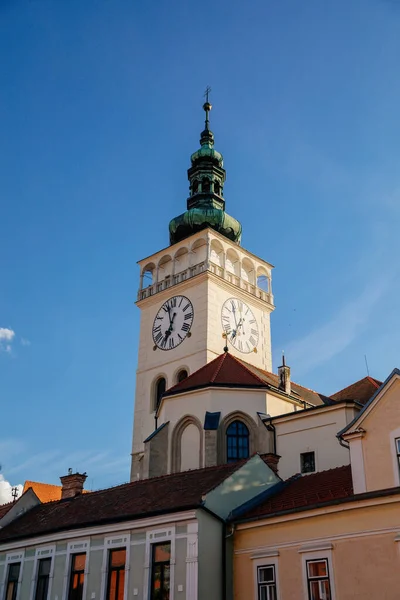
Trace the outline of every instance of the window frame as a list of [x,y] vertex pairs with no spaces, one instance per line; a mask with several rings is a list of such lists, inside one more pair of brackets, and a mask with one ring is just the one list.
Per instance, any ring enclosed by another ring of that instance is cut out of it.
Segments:
[[[239,418],[235,419],[227,425],[225,433],[226,460],[227,463],[231,463],[239,461],[250,457],[250,431],[246,423]],[[247,430],[247,434],[235,433],[237,434],[230,434],[229,430],[233,425],[237,425],[239,424]],[[247,439],[247,456],[239,456],[240,452],[240,447],[239,440],[242,439]],[[236,458],[230,457],[229,439],[233,438],[236,440]]]
[[[176,530],[174,525],[166,528],[149,529],[146,533],[145,564],[145,572],[147,574],[144,580],[143,594],[143,598],[150,599],[151,589],[152,545],[159,542],[164,543],[171,542],[170,573],[170,600],[173,600],[175,587],[175,563],[176,555],[175,542]],[[197,523],[189,523],[187,527],[187,541],[191,540],[193,544],[190,551],[194,552],[194,548],[197,547],[195,542],[197,539]],[[186,594],[190,594],[192,590],[187,588]],[[189,547],[188,549],[188,557],[189,555]],[[192,529],[196,530],[192,532]]]
[[[107,582],[106,589],[105,600],[110,600],[109,597],[112,573],[117,572],[116,583],[116,600],[118,600],[118,593],[120,585],[120,574],[123,570],[124,574],[123,591],[123,599],[125,599],[125,581],[127,570],[127,550],[126,546],[117,547],[109,548],[108,551],[107,564],[108,562],[107,571]],[[121,550],[125,552],[125,561],[124,566],[112,567],[111,563],[112,561],[112,553],[121,551]]]
[[[48,600],[50,593],[50,584],[51,574],[52,570],[53,556],[42,556],[37,560],[36,578],[34,596],[34,600]],[[38,598],[39,586],[39,582],[43,580],[48,582],[45,585],[45,593],[43,598]],[[45,561],[49,561],[49,570],[48,574],[44,575],[40,575],[40,567]]]
[[107,536],[104,540],[102,567],[102,574],[99,600],[104,600],[107,598],[108,582],[109,558],[109,551],[111,550],[124,548],[126,551],[125,572],[124,591],[124,599],[128,598],[129,573],[130,571],[130,547],[131,542],[129,533],[120,533],[119,535]]
[[335,582],[332,555],[332,545],[328,541],[325,545],[320,544],[318,550],[317,548],[313,549],[312,548],[302,547],[299,551],[302,555],[303,586],[304,594],[304,599],[309,600],[310,598],[307,565],[311,562],[315,562],[325,560],[327,564],[327,569],[329,580],[331,600],[336,600]]
[[82,597],[84,599],[86,598],[87,576],[89,572],[90,544],[88,538],[83,540],[77,540],[69,542],[67,548],[67,554],[65,563],[64,580],[63,591],[61,596],[62,600],[67,600],[69,596],[70,575],[72,563],[72,556],[75,554],[81,554],[86,553],[84,577],[84,583]]
[[[87,570],[86,563],[88,559],[88,553],[85,551],[78,551],[70,554],[69,559],[69,564],[68,585],[67,596],[68,600],[72,600],[71,593],[74,575],[76,574],[83,575],[82,588],[82,592],[80,600],[83,600],[85,591],[85,587],[86,577]],[[85,556],[85,562],[83,570],[73,570],[74,560],[78,556]]]
[[400,427],[395,430],[391,431],[389,435],[392,460],[393,468],[393,476],[394,480],[393,483],[395,487],[400,486],[400,466],[399,457],[397,449],[397,440],[400,439]]
[[[306,560],[307,587],[308,592],[309,600],[312,600],[311,591],[311,584],[314,582],[323,582],[327,581],[329,586],[329,592],[331,596],[332,594],[331,589],[329,563],[327,558],[311,558]],[[326,567],[326,576],[311,576],[309,570],[309,565],[317,563],[325,563]]]
[[0,598],[6,599],[6,594],[8,578],[8,568],[10,564],[20,563],[20,568],[18,581],[17,586],[16,600],[18,600],[20,596],[21,585],[22,581],[22,577],[24,565],[25,553],[24,551],[14,551],[6,554],[2,576],[0,583]]
[[265,567],[273,567],[275,576],[275,587],[276,599],[280,600],[279,567],[279,552],[274,549],[266,550],[263,552],[258,552],[255,556],[251,558],[253,562],[253,578],[254,592],[253,596],[254,600],[259,600],[260,596],[260,592],[258,578],[259,569]]
[[[7,600],[8,596],[8,591],[10,583],[14,584],[14,588],[11,600],[17,600],[20,583],[20,577],[22,566],[22,561],[10,561],[4,565],[5,573],[4,600]],[[19,566],[18,575],[16,579],[10,580],[10,571],[12,567],[17,565]]]
[[47,592],[47,598],[50,598],[52,589],[54,570],[54,561],[56,546],[52,545],[50,546],[44,546],[36,548],[32,582],[31,581],[31,585],[30,600],[36,600],[36,593],[38,576],[39,566],[39,561],[44,558],[50,558],[51,560],[48,589]]
[[[169,565],[169,596],[170,600],[172,600],[173,594],[171,588],[171,568],[172,546],[171,540],[160,540],[162,541],[157,541],[151,544],[151,558],[150,581],[150,600],[154,600],[154,588],[153,584],[154,580],[154,572],[156,566],[161,565],[162,569],[162,576],[160,581],[164,583],[164,569],[165,565]],[[155,550],[157,546],[164,546],[169,545],[169,561],[155,561],[154,558],[155,554]]]
[[[302,452],[300,452],[300,471],[302,475],[306,475],[315,473],[317,472],[317,468],[316,451],[307,449]],[[313,454],[313,456],[314,470],[303,470],[303,464],[302,457],[308,454]]]

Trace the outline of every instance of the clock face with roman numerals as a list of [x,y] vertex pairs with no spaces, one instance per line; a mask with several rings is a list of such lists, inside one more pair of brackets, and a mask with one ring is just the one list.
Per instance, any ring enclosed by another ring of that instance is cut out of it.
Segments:
[[249,353],[255,351],[258,344],[259,336],[258,324],[252,310],[243,302],[236,298],[230,298],[224,302],[221,313],[222,325],[227,338],[234,348],[243,353]]
[[166,301],[159,310],[154,320],[152,331],[153,339],[157,347],[163,350],[172,350],[184,341],[190,331],[194,317],[194,312],[192,304],[188,298],[184,296],[174,296]]

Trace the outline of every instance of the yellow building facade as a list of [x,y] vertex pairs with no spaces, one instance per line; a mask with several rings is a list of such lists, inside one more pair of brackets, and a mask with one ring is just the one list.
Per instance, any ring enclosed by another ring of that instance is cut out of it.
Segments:
[[399,485],[400,429],[400,371],[395,370],[354,420],[338,434],[338,442],[348,447],[352,464],[318,473],[293,478],[276,486],[275,491],[236,517],[234,525],[234,544],[233,567],[235,600],[346,600],[365,599],[394,600],[400,598],[400,489]]

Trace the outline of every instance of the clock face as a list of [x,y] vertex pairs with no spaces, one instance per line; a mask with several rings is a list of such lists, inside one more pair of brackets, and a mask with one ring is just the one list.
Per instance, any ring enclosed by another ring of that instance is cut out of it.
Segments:
[[163,350],[172,350],[184,341],[190,331],[194,317],[194,312],[192,304],[188,298],[183,296],[174,296],[166,301],[159,310],[154,320],[152,331],[153,339],[157,347]]
[[258,344],[259,336],[258,324],[252,310],[243,302],[236,298],[230,298],[224,302],[221,313],[222,325],[228,340],[234,348],[243,353],[249,353],[255,350]]

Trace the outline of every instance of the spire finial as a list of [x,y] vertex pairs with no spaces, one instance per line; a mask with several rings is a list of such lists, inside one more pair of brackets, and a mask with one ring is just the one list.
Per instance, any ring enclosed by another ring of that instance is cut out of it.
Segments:
[[205,91],[204,96],[206,100],[204,104],[203,103],[203,108],[206,114],[205,125],[206,130],[210,129],[209,128],[209,112],[211,111],[212,107],[211,103],[209,101],[209,95],[211,91],[211,87],[207,86]]

